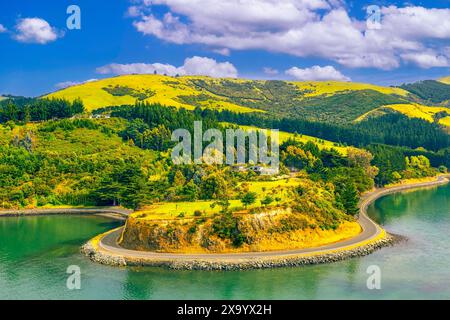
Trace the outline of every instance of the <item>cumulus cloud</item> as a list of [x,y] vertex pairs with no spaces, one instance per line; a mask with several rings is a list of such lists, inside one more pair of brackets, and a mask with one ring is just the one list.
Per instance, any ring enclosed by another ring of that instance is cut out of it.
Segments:
[[78,85],[95,81],[99,80],[97,79],[89,79],[89,80],[77,82],[78,81],[69,81],[61,82],[56,84],[55,87],[59,89],[63,89],[74,86]]
[[168,64],[154,63],[150,64],[144,63],[120,64],[111,64],[97,68],[97,72],[101,74],[112,74],[116,75],[135,74],[151,74],[155,73],[160,74],[165,74],[170,76],[181,75],[201,75],[215,77],[222,77],[235,78],[239,75],[237,69],[230,62],[218,62],[215,60],[210,58],[194,56],[185,60],[183,66],[178,67]]
[[16,40],[21,42],[28,43],[46,44],[54,41],[58,39],[62,34],[58,32],[55,28],[51,27],[49,23],[45,20],[38,18],[25,18],[19,20],[16,26],[17,33],[14,36]]
[[204,57],[195,56],[191,58],[186,59],[183,67],[182,67],[187,75],[205,75],[213,77],[224,77],[235,78],[238,76],[238,72],[236,68],[232,64],[228,62],[218,63],[216,60]]
[[275,75],[279,74],[279,70],[269,67],[264,67],[263,70],[264,73],[268,75]]
[[434,52],[425,52],[421,53],[410,53],[402,54],[401,56],[404,61],[413,63],[421,67],[426,69],[434,67],[446,67],[450,65],[449,60],[446,56],[442,55],[438,55]]
[[304,81],[328,81],[332,80],[339,81],[351,81],[351,79],[345,76],[337,70],[332,66],[328,66],[322,67],[317,65],[312,67],[303,69],[296,67],[291,68],[285,71],[287,75],[291,76],[297,80]]
[[0,33],[3,33],[7,31],[6,27],[4,27],[1,23],[0,26]]
[[[373,67],[387,70],[399,67],[403,63],[413,63],[421,67],[428,66],[415,59],[411,59],[409,55],[429,51],[431,40],[439,57],[444,46],[450,39],[450,9],[431,9],[409,5],[405,7],[390,6],[382,8],[381,30],[367,29],[365,21],[351,17],[345,8],[344,1],[330,0],[254,0],[250,1],[232,0],[140,0],[139,6],[148,10],[134,19],[133,24],[139,32],[176,44],[201,44],[217,48],[225,48],[231,50],[252,50],[257,49],[285,53],[300,57],[316,56],[328,59],[349,67]],[[162,8],[164,13],[160,16],[149,11],[155,6]],[[437,58],[436,64],[442,64],[442,58]]]

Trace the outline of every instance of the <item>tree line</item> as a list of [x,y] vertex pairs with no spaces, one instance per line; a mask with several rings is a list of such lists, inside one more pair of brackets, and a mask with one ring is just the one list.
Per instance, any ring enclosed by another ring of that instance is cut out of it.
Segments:
[[45,121],[53,119],[60,119],[73,117],[74,115],[83,113],[85,111],[83,103],[80,99],[77,99],[72,102],[62,99],[53,98],[49,99],[29,99],[23,98],[21,99],[8,99],[0,103],[0,123],[4,123],[9,121],[18,122],[23,122],[27,123],[31,121]]

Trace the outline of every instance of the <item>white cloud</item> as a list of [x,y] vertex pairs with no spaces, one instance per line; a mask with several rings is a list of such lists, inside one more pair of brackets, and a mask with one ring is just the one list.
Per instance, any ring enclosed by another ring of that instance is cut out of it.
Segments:
[[239,75],[237,70],[230,62],[218,62],[215,60],[210,58],[194,56],[194,57],[186,59],[183,66],[178,67],[168,64],[155,63],[149,64],[144,63],[122,64],[111,64],[97,68],[97,72],[101,74],[113,74],[117,75],[134,74],[152,74],[156,72],[158,74],[165,74],[170,76],[181,75],[202,75],[214,77],[224,77],[235,78]]
[[264,73],[268,75],[275,75],[279,74],[279,70],[269,67],[264,67],[263,70]]
[[215,53],[225,56],[230,56],[231,53],[229,49],[227,48],[221,48],[219,49],[213,49],[212,51]]
[[[230,50],[262,50],[285,53],[301,57],[315,56],[325,58],[349,67],[373,67],[387,70],[399,67],[403,62],[416,64],[423,67],[423,63],[410,59],[404,54],[417,54],[431,49],[430,41],[434,42],[433,47],[439,57],[445,45],[450,39],[450,9],[431,9],[410,5],[403,7],[390,6],[382,8],[382,21],[380,30],[367,30],[365,21],[351,17],[345,9],[344,1],[332,0],[252,0],[248,1],[234,0],[140,0],[140,6],[147,9],[146,13],[140,15],[133,23],[136,29],[143,34],[153,36],[168,42],[179,44],[201,44],[217,48],[226,48]],[[166,11],[162,17],[155,15],[149,11],[155,6],[163,7]]]
[[322,67],[317,65],[312,67],[303,69],[296,67],[291,68],[285,71],[286,74],[293,77],[297,80],[304,81],[328,81],[332,80],[339,81],[351,81],[351,79],[345,76],[337,70],[332,66],[328,66]]
[[443,55],[438,55],[433,52],[424,52],[422,53],[410,53],[402,54],[401,56],[404,61],[413,63],[417,65],[422,68],[426,68],[426,69],[434,67],[445,67],[449,66],[449,59]]
[[155,73],[161,74],[174,75],[181,74],[182,70],[174,66],[167,64],[155,63],[151,64],[141,63],[134,63],[130,64],[111,64],[97,68],[97,73],[102,74],[127,75],[125,74],[151,74]]
[[134,6],[130,6],[127,11],[126,14],[127,17],[137,17],[141,15],[142,14],[141,9],[139,6],[132,5]]
[[7,31],[7,30],[1,23],[0,25],[0,33],[3,33]]
[[78,85],[95,81],[99,80],[97,79],[90,79],[88,80],[79,82],[75,81],[69,81],[61,82],[56,84],[55,87],[59,89],[63,89],[74,86]]
[[38,18],[25,18],[18,21],[16,26],[17,34],[14,36],[16,40],[21,42],[30,43],[44,44],[55,41],[62,35],[46,21],[42,19]]
[[235,78],[238,76],[238,72],[236,68],[232,64],[228,62],[218,63],[216,60],[204,57],[195,56],[191,58],[186,59],[183,68],[187,75],[205,75],[213,77],[224,77]]

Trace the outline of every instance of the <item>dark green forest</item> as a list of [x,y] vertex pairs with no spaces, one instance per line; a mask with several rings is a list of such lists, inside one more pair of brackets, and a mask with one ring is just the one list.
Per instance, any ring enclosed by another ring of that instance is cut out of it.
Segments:
[[409,84],[403,84],[400,88],[404,89],[419,97],[421,99],[426,103],[439,104],[447,101],[447,105],[450,98],[450,85],[440,82],[432,80],[426,80],[418,82]]

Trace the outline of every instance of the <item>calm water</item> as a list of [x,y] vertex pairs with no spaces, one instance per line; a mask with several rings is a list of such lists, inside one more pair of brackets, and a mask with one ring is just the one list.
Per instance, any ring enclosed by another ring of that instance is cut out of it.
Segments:
[[[94,264],[79,253],[79,246],[92,236],[114,227],[118,224],[102,217],[37,217],[0,219],[0,299],[242,299],[394,299],[398,298],[413,299],[450,299],[450,186],[394,195],[379,200],[370,209],[370,214],[389,231],[407,236],[409,241],[392,248],[387,248],[368,256],[333,264],[300,268],[230,272],[174,271],[149,268],[115,268]],[[66,288],[66,268],[71,265],[79,265],[82,272],[82,290],[70,291]],[[372,265],[378,265],[382,272],[382,289],[373,291],[366,288],[367,268]]]

